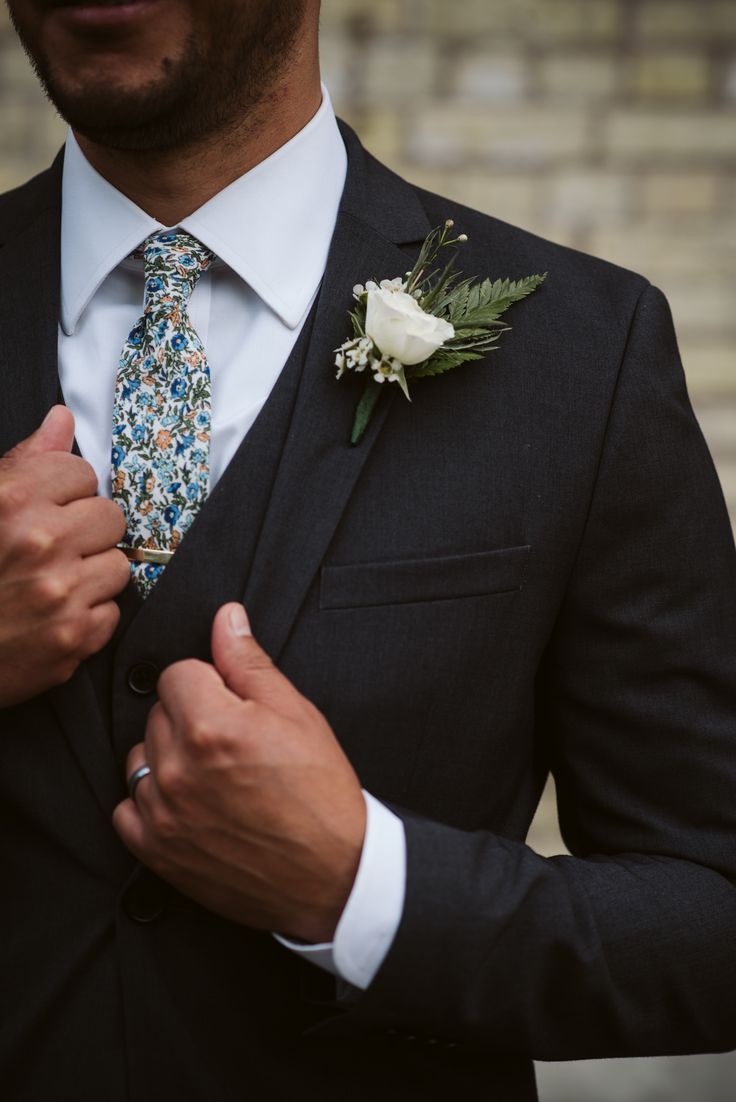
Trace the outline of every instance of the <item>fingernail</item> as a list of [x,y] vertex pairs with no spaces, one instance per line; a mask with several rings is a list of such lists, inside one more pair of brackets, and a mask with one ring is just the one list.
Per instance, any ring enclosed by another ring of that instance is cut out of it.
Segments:
[[42,422],[42,425],[45,425],[52,415],[56,407],[52,406],[47,413]]
[[230,612],[229,616],[231,629],[234,635],[240,637],[252,635],[249,621],[246,612],[242,605],[234,605]]

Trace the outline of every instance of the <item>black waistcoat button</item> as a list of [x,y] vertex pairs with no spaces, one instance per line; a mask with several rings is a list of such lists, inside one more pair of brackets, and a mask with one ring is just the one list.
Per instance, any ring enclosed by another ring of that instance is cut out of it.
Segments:
[[127,674],[127,682],[128,686],[132,692],[138,695],[149,695],[155,691],[160,671],[156,666],[148,662],[139,662],[130,667]]

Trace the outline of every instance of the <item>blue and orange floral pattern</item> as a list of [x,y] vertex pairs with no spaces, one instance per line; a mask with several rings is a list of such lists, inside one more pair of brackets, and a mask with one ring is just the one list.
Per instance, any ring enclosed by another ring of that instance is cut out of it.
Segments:
[[[134,255],[144,259],[144,314],[130,332],[122,351],[117,377],[113,416],[112,467],[112,496],[122,509],[127,521],[126,544],[131,547],[175,552],[207,496],[209,480],[209,447],[211,428],[211,381],[204,349],[187,315],[188,300],[198,280],[214,259],[212,252],[184,231],[170,232],[160,231],[148,238]],[[132,578],[143,597],[147,596],[165,567],[150,563],[131,563]]]

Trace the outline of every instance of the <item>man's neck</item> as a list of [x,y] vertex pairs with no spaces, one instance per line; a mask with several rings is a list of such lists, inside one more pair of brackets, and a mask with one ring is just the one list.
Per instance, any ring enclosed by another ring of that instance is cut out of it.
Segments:
[[75,132],[75,136],[86,158],[101,175],[145,212],[165,226],[175,226],[225,187],[264,160],[288,141],[305,126],[319,109],[321,96],[318,72],[303,86],[282,86],[272,91],[252,114],[230,127],[228,131],[210,135],[190,146],[162,151],[119,150],[99,145]]

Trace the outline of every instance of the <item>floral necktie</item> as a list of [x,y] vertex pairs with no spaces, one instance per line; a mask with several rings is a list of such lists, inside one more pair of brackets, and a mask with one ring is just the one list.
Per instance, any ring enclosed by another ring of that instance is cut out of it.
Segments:
[[187,314],[189,298],[200,276],[214,260],[214,254],[188,233],[160,231],[148,238],[133,255],[144,259],[144,313],[130,333],[123,348],[117,376],[113,416],[112,471],[112,495],[128,520],[123,549],[131,562],[131,575],[142,596],[147,596],[192,523],[208,492],[211,413],[211,383],[205,352]]

